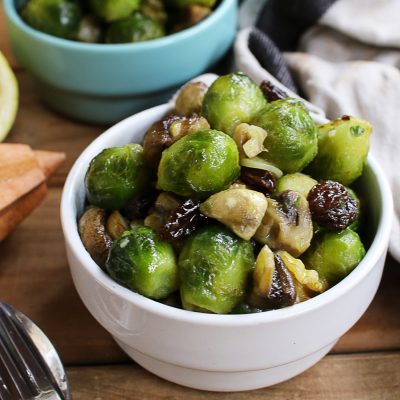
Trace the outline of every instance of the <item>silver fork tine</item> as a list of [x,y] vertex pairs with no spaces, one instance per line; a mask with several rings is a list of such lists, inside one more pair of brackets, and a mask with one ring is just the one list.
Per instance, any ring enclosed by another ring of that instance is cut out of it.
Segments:
[[24,378],[22,377],[20,371],[16,367],[13,360],[3,341],[0,337],[0,373],[3,382],[12,398],[18,395],[22,398],[28,398],[33,396],[32,390],[28,385]]
[[[48,376],[48,372],[44,367],[39,354],[30,339],[21,329],[18,322],[6,306],[1,304],[0,307],[0,341],[3,342],[1,347],[6,350],[12,363],[17,370],[10,375],[14,378],[14,373],[25,381],[23,388],[30,388],[33,395],[37,398],[46,397],[55,394],[47,398],[57,399],[61,399],[58,388]],[[18,389],[21,382],[15,382]]]

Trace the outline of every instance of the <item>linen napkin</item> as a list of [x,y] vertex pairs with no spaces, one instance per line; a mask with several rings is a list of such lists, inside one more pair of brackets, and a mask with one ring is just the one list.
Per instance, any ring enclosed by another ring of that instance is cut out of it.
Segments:
[[235,42],[235,56],[236,68],[246,73],[258,83],[265,79],[275,82],[291,96],[300,96],[308,100],[307,107],[313,112],[331,119],[337,118],[344,114],[354,115],[368,120],[374,128],[371,138],[371,152],[381,165],[391,185],[394,201],[395,215],[389,250],[394,258],[400,262],[400,159],[400,135],[398,124],[400,105],[400,32],[398,19],[400,15],[400,0],[301,0],[246,0],[241,7],[240,31]]

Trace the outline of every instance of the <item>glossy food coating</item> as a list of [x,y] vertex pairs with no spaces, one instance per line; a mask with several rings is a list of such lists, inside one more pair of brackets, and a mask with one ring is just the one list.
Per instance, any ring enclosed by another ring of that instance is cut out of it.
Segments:
[[151,180],[147,169],[144,164],[143,157],[143,150],[141,146],[137,144],[130,144],[125,146],[105,149],[91,161],[85,179],[87,198],[91,204],[110,210],[119,209],[123,207],[128,200],[138,194],[146,191],[151,186]]
[[232,138],[222,132],[209,129],[192,133],[180,139],[167,149],[163,151],[161,160],[158,169],[158,181],[157,186],[164,191],[170,191],[181,196],[202,199],[207,197],[212,194],[227,188],[239,175],[240,171],[239,162],[239,154],[235,143]]
[[162,241],[149,227],[138,227],[130,231],[125,232],[122,236],[113,243],[108,259],[106,263],[106,268],[111,277],[118,282],[134,291],[154,299],[162,299],[167,297],[178,288],[178,271],[174,252],[172,247],[169,243]]
[[180,254],[179,261],[181,284],[181,295],[183,307],[188,310],[216,313],[228,313],[244,298],[247,282],[254,265],[254,258],[252,246],[249,242],[238,238],[227,229],[220,226],[209,226],[194,233],[186,242]]

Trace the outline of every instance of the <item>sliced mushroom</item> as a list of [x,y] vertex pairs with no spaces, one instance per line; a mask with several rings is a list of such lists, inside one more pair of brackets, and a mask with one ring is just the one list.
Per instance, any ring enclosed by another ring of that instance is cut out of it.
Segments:
[[263,244],[266,244],[274,250],[286,250],[292,255],[296,257],[302,254],[310,245],[313,234],[313,228],[310,211],[307,200],[297,192],[293,191],[284,191],[275,199],[267,198],[268,206],[261,224],[254,236],[257,241]]
[[264,195],[256,191],[240,188],[232,188],[219,192],[209,197],[200,207],[200,211],[206,216],[217,220],[230,228],[238,236],[246,240],[250,240],[257,230],[260,225],[267,208],[267,200]]
[[248,300],[250,305],[264,310],[280,308],[294,304],[297,298],[295,285],[291,274],[280,257],[274,253],[265,245],[260,252],[256,260],[256,264],[253,274],[253,285]]
[[89,207],[81,217],[78,224],[79,232],[83,243],[86,249],[94,261],[103,269],[110,249],[112,244],[112,240],[108,234],[105,227],[106,221],[106,214],[105,210],[97,207]]
[[291,273],[296,287],[297,293],[297,297],[296,302],[300,302],[305,300],[314,296],[318,293],[320,293],[327,289],[327,283],[320,279],[319,275],[317,271],[306,268],[302,261],[294,257],[285,251],[278,251],[276,254],[281,258],[284,263],[286,267]]
[[118,210],[116,210],[111,213],[107,219],[106,228],[108,233],[111,237],[114,241],[115,240],[121,236],[125,231],[129,229],[128,221],[124,218]]
[[191,116],[193,113],[200,114],[202,104],[204,96],[208,89],[208,86],[204,83],[199,81],[197,82],[190,82],[183,86],[178,95],[175,101],[175,111],[178,115],[187,116]]

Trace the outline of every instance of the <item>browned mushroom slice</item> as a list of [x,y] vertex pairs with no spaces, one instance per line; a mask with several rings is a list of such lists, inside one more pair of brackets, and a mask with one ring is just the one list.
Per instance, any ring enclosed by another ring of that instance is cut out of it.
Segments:
[[190,82],[183,86],[178,95],[175,101],[175,112],[179,115],[185,116],[189,116],[193,114],[193,113],[200,114],[202,104],[204,96],[208,89],[208,87],[205,83],[198,81],[200,82]]
[[128,223],[118,210],[116,210],[111,213],[107,219],[106,227],[107,231],[113,240],[115,240],[121,236],[125,231],[129,229],[129,227]]
[[296,257],[302,254],[310,245],[313,234],[313,227],[311,217],[307,200],[297,192],[293,191],[284,191],[275,199],[268,198],[268,207],[261,224],[254,236],[255,239],[261,243],[266,244],[274,250],[286,250],[292,255]]
[[253,274],[253,284],[248,301],[251,306],[266,310],[280,308],[294,304],[297,297],[296,290],[292,276],[279,256],[275,254],[265,245],[260,252],[256,260],[256,265]]
[[228,227],[238,236],[246,240],[250,240],[260,225],[267,208],[267,201],[265,196],[257,191],[241,188],[231,188],[217,193],[209,197],[200,207],[200,211],[206,216],[217,220]]
[[79,232],[83,243],[86,249],[94,261],[103,269],[110,249],[112,244],[112,241],[105,228],[106,220],[106,214],[105,210],[97,207],[89,207],[81,217],[78,224]]

